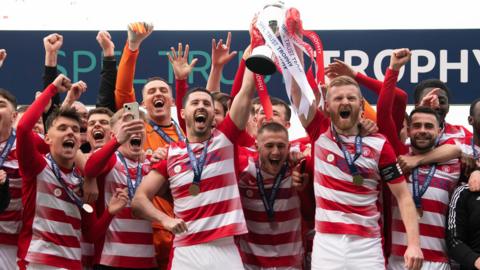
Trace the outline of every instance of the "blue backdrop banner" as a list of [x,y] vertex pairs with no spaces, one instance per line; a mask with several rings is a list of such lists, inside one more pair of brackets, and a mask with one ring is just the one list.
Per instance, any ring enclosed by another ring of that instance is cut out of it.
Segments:
[[[412,50],[412,59],[399,75],[399,86],[407,91],[411,97],[415,86],[419,81],[429,78],[439,78],[446,82],[452,93],[451,103],[460,104],[468,104],[474,99],[480,96],[480,49],[478,43],[480,36],[480,29],[467,29],[465,30],[371,30],[317,31],[323,42],[325,51],[325,64],[329,63],[335,58],[341,59],[361,70],[369,76],[382,80],[385,70],[388,65],[391,49],[407,47]],[[211,39],[226,39],[227,31],[156,31],[141,45],[135,77],[135,87],[138,97],[146,78],[153,76],[160,76],[173,83],[173,72],[166,55],[172,46],[176,47],[179,42],[190,44],[190,57],[200,59],[189,79],[190,86],[205,86],[210,69]],[[0,87],[10,90],[16,95],[20,104],[28,104],[32,102],[35,90],[41,90],[44,59],[43,38],[51,32],[37,31],[0,31],[0,48],[7,49],[8,57],[0,71]],[[61,31],[65,41],[58,57],[58,70],[70,77],[73,81],[84,80],[88,85],[87,93],[82,96],[81,101],[87,104],[94,104],[99,85],[101,65],[101,49],[95,39],[97,33],[93,31]],[[225,67],[222,82],[222,91],[229,92],[242,52],[249,42],[248,31],[232,31],[232,49],[239,52],[239,56]],[[267,84],[270,94],[286,99],[285,90],[281,76],[277,74],[267,78]],[[112,31],[111,35],[116,47],[118,63],[127,37],[126,31]],[[376,103],[376,96],[365,90],[365,95],[371,103]]]

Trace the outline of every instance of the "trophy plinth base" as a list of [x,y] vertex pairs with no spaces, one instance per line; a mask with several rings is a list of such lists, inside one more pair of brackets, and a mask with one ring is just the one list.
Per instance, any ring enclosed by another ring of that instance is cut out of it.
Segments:
[[263,75],[265,76],[274,74],[276,71],[276,67],[273,61],[269,57],[262,55],[251,55],[246,61],[246,65],[248,69],[257,74]]

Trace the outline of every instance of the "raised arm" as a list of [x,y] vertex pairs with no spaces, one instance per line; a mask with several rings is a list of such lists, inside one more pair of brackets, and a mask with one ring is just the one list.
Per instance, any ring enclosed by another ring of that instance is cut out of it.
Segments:
[[231,40],[231,32],[228,32],[227,37],[226,43],[224,44],[221,38],[217,43],[215,39],[212,38],[211,69],[207,83],[206,89],[212,92],[220,92],[221,78],[223,73],[223,69],[225,65],[229,62],[237,55],[237,51],[230,52]]
[[[46,88],[54,81],[58,74],[57,66],[58,58],[58,53],[61,48],[63,44],[63,36],[57,33],[53,33],[45,37],[43,41],[45,52],[45,62],[43,78],[43,87]],[[58,93],[52,97],[51,101],[48,106],[45,107],[44,113],[42,117],[44,123],[55,107],[60,105],[60,97]]]
[[115,101],[115,88],[117,73],[116,61],[114,51],[115,46],[111,39],[110,34],[106,31],[100,31],[97,35],[96,39],[102,49],[103,55],[103,63],[101,73],[101,78],[99,91],[97,97],[96,103],[96,107],[104,107],[109,109],[113,112],[117,111],[116,110]]
[[127,43],[124,48],[118,69],[118,71],[115,89],[115,102],[117,110],[121,108],[124,103],[132,102],[136,101],[134,87],[133,89],[133,84],[135,72],[135,67],[139,51],[138,50],[143,40],[149,36],[153,31],[153,25],[143,22],[129,23],[128,30],[128,38]]
[[[182,101],[188,89],[187,79],[198,60],[197,58],[192,59],[191,64],[188,63],[189,55],[189,46],[190,45],[186,44],[184,53],[182,43],[178,43],[178,52],[171,46],[171,53],[167,54],[169,61],[173,68],[175,77],[176,94],[175,95],[175,103],[177,112],[177,116],[180,116],[180,112],[182,108]],[[186,125],[184,119],[178,117],[179,124],[182,130],[186,131]]]
[[52,84],[48,86],[38,98],[34,101],[21,118],[17,127],[17,156],[21,172],[25,179],[29,179],[33,176],[37,175],[43,168],[42,163],[43,158],[36,147],[31,147],[31,143],[35,141],[35,135],[32,130],[34,126],[42,114],[52,97],[59,92],[66,92],[71,87],[71,83],[69,79],[63,75],[59,75]]
[[245,70],[244,77],[243,76],[242,86],[240,90],[233,100],[229,113],[230,117],[235,125],[240,130],[244,130],[250,114],[251,103],[255,89],[254,74],[249,70]]
[[[377,105],[377,121],[379,129],[379,132],[385,135],[393,146],[397,155],[406,153],[407,148],[399,138],[399,132],[401,127],[396,126],[395,118],[405,118],[405,111],[401,112],[402,113],[393,111],[395,100],[395,88],[399,71],[409,60],[411,56],[409,49],[397,49],[392,52],[389,67],[386,72],[386,76],[379,94]],[[402,114],[397,116],[396,113]]]

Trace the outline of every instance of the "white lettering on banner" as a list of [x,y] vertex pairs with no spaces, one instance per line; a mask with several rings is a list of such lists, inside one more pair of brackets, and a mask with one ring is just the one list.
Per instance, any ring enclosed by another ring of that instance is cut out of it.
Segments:
[[339,58],[341,54],[339,50],[324,50],[324,65],[327,66],[331,63],[332,63],[332,58]]
[[[435,56],[431,51],[418,49],[420,50],[413,50],[410,62],[411,67],[410,72],[410,79],[412,83],[418,83],[419,81],[418,77],[419,73],[427,73],[433,70],[435,66],[436,62],[436,60]],[[419,66],[419,58],[422,57],[426,58],[426,64],[422,66]]]
[[446,50],[440,50],[440,80],[447,82],[448,78],[447,74],[448,70],[456,70],[454,69],[460,70],[460,82],[465,83],[469,82],[468,81],[468,50],[461,50],[460,53],[460,62],[448,62],[448,51]]
[[477,62],[477,64],[479,64],[480,66],[480,50],[475,49],[471,51],[473,52],[473,53]]
[[[363,51],[359,50],[346,50],[344,53],[344,62],[349,65],[358,72],[365,73],[365,71],[368,67],[369,63],[369,59],[368,54]],[[357,58],[360,59],[360,64],[356,65],[353,65],[353,58]]]

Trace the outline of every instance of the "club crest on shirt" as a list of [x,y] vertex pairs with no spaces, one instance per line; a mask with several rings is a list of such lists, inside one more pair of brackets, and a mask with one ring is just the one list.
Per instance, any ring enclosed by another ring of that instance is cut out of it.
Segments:
[[372,152],[370,148],[368,147],[362,147],[362,154],[363,156],[368,158],[372,158]]
[[53,192],[56,197],[60,197],[62,194],[62,192],[60,188],[55,188]]
[[180,165],[175,165],[173,169],[176,174],[177,172],[177,174],[181,172],[182,168],[182,166]]
[[330,153],[330,154],[327,155],[327,161],[331,163],[335,160],[335,159],[334,155]]

